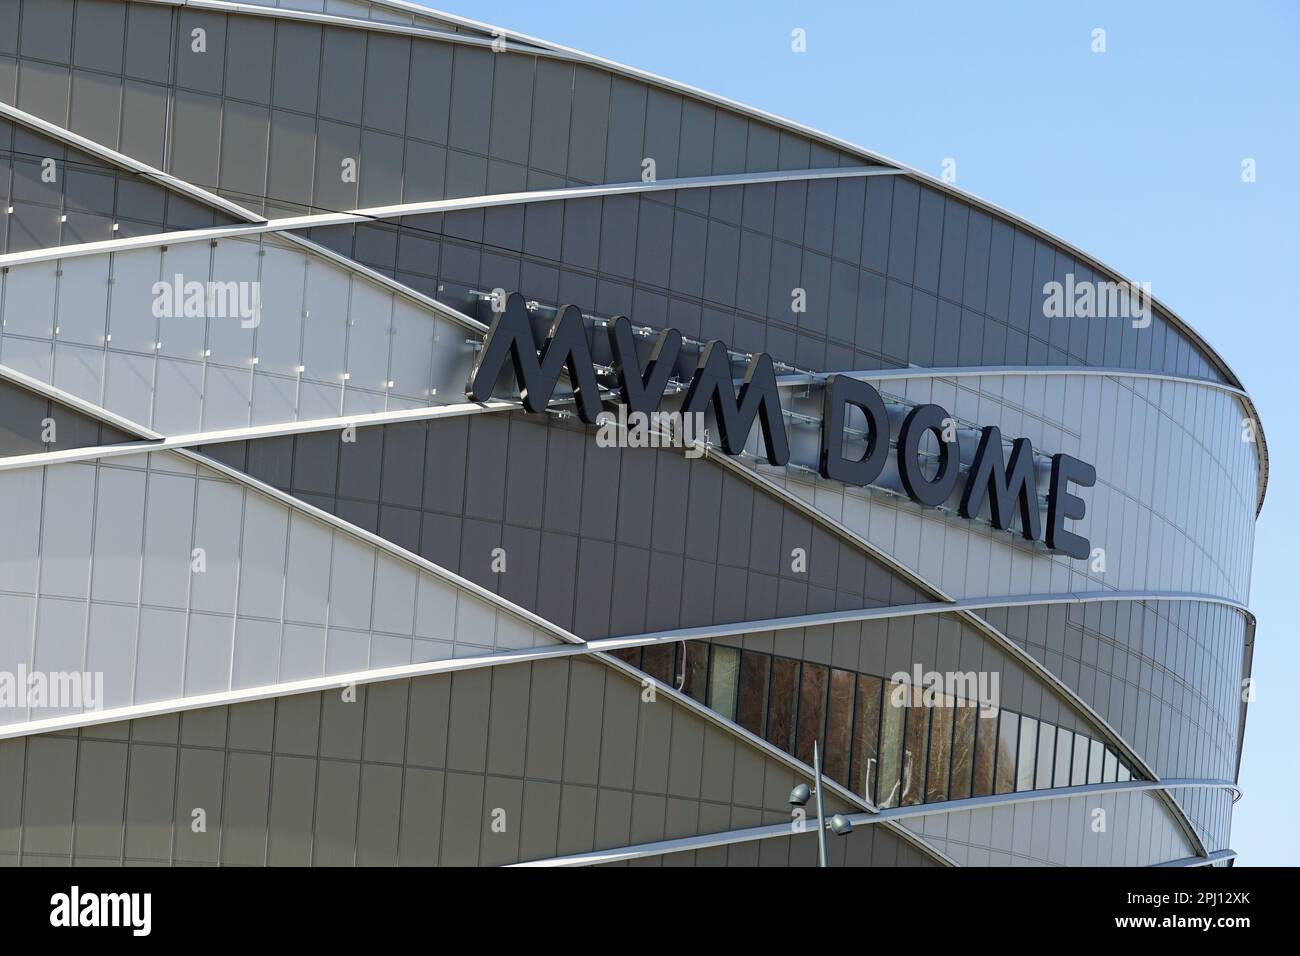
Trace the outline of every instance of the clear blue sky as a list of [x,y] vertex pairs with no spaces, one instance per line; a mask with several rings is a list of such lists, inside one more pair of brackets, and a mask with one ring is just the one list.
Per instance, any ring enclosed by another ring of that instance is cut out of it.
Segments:
[[[1254,668],[1258,696],[1250,711],[1232,841],[1244,865],[1300,865],[1300,835],[1292,803],[1300,791],[1297,613],[1285,604],[1297,594],[1300,497],[1293,418],[1300,388],[1296,282],[1300,282],[1300,4],[1291,0],[1069,3],[872,0],[805,3],[747,0],[612,2],[607,0],[447,0],[429,5],[611,58],[813,126],[938,176],[945,157],[957,159],[958,186],[1037,223],[1140,282],[1207,338],[1234,368],[1258,404],[1269,445],[1272,479],[1257,530],[1251,604],[1259,619]],[[796,26],[807,31],[807,53],[791,53],[789,36]],[[1243,158],[1256,160],[1257,182],[1244,185],[1240,177]],[[1091,52],[1091,32],[1106,30],[1106,53]]]

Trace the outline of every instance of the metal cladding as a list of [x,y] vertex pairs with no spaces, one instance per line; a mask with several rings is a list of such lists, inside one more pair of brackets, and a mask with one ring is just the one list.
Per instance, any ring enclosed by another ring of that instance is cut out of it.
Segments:
[[[804,784],[834,824],[825,849],[831,865],[1125,865],[1226,860],[1255,634],[1248,606],[1254,522],[1267,476],[1267,454],[1251,400],[1221,358],[1174,314],[1076,249],[951,187],[825,135],[614,64],[385,0],[322,14],[264,4],[19,3],[22,28],[0,36],[0,57],[16,62],[23,96],[0,90],[0,152],[7,227],[0,236],[0,618],[0,864],[106,863],[553,865],[664,858],[733,865],[816,860],[815,830],[791,832],[786,794]],[[82,37],[130,38],[92,51]]]

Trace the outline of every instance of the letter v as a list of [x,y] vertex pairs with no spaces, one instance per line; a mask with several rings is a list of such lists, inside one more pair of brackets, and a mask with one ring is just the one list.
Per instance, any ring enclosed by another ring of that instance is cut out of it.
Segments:
[[619,387],[623,401],[630,411],[650,414],[659,408],[668,382],[680,353],[682,336],[675,328],[661,331],[643,372],[640,365],[631,323],[625,316],[617,316],[609,330],[610,345]]

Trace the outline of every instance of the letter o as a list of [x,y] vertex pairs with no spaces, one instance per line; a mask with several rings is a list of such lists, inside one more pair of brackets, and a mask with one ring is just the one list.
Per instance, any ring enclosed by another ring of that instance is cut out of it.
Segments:
[[[954,489],[959,473],[959,443],[955,440],[949,443],[943,440],[943,422],[950,417],[946,410],[935,404],[925,404],[914,408],[903,420],[898,439],[898,462],[900,478],[906,493],[914,500],[923,505],[936,506],[944,502]],[[919,445],[926,432],[933,432],[939,443],[939,470],[932,479],[926,479],[919,457]]]

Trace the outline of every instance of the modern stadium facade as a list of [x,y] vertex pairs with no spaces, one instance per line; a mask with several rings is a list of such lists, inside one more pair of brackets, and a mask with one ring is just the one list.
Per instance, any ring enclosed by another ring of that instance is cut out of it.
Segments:
[[0,437],[0,864],[809,865],[818,860],[815,812],[787,802],[820,757],[822,798],[853,830],[825,838],[830,865],[1227,865],[1255,631],[1248,602],[1253,529],[1267,479],[1267,451],[1253,404],[1221,357],[1158,301],[1075,248],[946,184],[822,133],[605,60],[398,1],[255,2],[0,1]]

